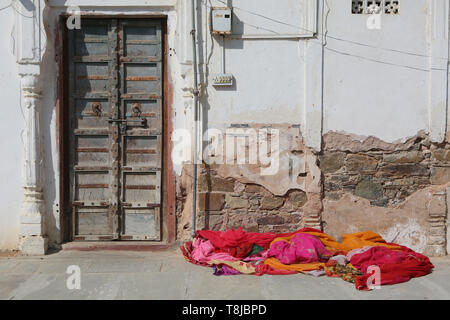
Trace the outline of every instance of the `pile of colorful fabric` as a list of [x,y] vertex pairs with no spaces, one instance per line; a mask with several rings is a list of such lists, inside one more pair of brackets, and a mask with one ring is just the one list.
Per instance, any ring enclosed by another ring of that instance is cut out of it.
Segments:
[[187,261],[198,265],[212,267],[215,275],[226,275],[249,274],[260,276],[265,274],[276,275],[285,275],[299,273],[304,273],[315,276],[326,275],[332,277],[339,277],[354,284],[358,290],[370,290],[375,285],[386,285],[406,282],[412,278],[426,275],[430,273],[434,267],[427,257],[401,245],[386,242],[380,235],[370,231],[344,235],[340,243],[328,235],[318,230],[310,228],[305,228],[292,233],[282,234],[245,232],[240,228],[236,230],[218,231],[201,230],[197,232],[193,241],[186,242],[180,248]]

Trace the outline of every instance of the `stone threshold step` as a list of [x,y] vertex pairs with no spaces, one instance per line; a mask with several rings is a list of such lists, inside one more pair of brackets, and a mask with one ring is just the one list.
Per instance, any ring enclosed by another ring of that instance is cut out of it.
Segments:
[[163,251],[168,250],[174,247],[174,245],[163,242],[137,241],[78,241],[76,242],[70,242],[62,244],[62,250],[65,251]]

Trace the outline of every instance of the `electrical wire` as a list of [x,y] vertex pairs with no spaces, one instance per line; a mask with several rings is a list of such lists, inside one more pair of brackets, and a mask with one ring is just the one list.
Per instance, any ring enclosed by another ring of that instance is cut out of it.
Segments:
[[0,10],[1,11],[6,9],[12,6],[12,0],[11,0],[9,4],[10,5],[4,6],[6,7],[1,7]]
[[[387,65],[391,66],[407,68],[412,70],[428,72],[431,70],[412,66],[397,64],[376,59],[370,58],[363,56],[352,54],[327,47],[328,27],[328,17],[331,11],[331,9],[328,3],[328,0],[325,0],[325,3],[328,10],[327,11],[324,18],[324,30],[325,30],[323,38],[324,38],[323,45],[324,49],[336,53],[346,56],[350,56],[368,61]],[[446,69],[431,69],[434,70],[438,70],[447,71]],[[335,39],[337,38],[331,37],[329,37]],[[352,43],[356,43],[353,40]]]
[[[340,37],[329,35],[327,30],[325,36],[326,37],[338,41],[344,42],[365,47],[382,50],[385,51],[389,51],[401,54],[426,58],[431,58],[431,56],[423,54],[417,53],[396,49],[380,47],[357,41],[346,39]],[[263,15],[259,13],[238,7],[232,5],[232,8],[270,21],[287,26],[303,31],[310,33],[316,33],[317,35],[324,36],[324,34],[316,32],[300,26],[291,24]],[[442,60],[449,61],[449,58],[437,57],[433,57],[433,58]],[[215,0],[221,3],[227,5],[227,3],[221,0]],[[248,24],[243,22],[241,23]]]
[[35,18],[35,15],[34,14],[30,16],[23,14],[14,4],[14,2],[16,1],[12,0],[10,5],[13,10],[20,15],[26,18]]
[[[380,60],[375,59],[359,55],[352,54],[334,49],[333,48],[325,47],[325,50],[328,50],[345,56],[349,56],[369,61],[383,64],[393,66],[401,67],[410,69],[418,71],[430,72],[430,70],[412,66],[406,65],[397,64]],[[434,68],[432,70],[448,71],[445,69]]]
[[[425,58],[431,58],[431,56],[402,50],[380,47],[356,41],[329,35],[327,26],[324,33],[315,33],[324,39],[322,42],[317,43],[324,46],[326,50],[339,54],[382,64],[401,67],[419,71],[429,72],[430,70],[418,67],[393,63],[380,60],[364,56],[338,50],[334,48],[329,48],[327,40],[329,38],[338,41],[344,42],[360,46],[402,54]],[[315,32],[306,28],[288,23],[263,15],[259,13],[235,6],[233,8],[264,19],[280,24],[291,27],[311,33]],[[0,11],[10,7],[17,13],[26,18],[36,18],[36,15],[28,16],[24,14],[14,5],[14,1],[11,1],[7,6],[0,8]],[[280,33],[264,27],[242,22],[243,23],[259,30],[265,30],[275,35]],[[207,4],[206,0],[200,0],[207,8],[213,8],[212,4]],[[327,3],[328,10],[325,24],[327,25],[328,15],[330,12],[330,8]],[[431,70],[443,71],[447,71],[447,69],[433,68]],[[436,59],[450,61],[448,58],[434,57]],[[215,0],[227,6],[229,4],[221,0]]]

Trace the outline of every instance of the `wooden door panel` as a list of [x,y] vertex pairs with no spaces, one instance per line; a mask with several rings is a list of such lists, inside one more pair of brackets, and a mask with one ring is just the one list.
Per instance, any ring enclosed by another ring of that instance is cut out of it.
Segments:
[[124,208],[122,215],[122,239],[133,240],[160,240],[161,234],[160,222],[161,206],[161,178],[162,136],[162,54],[161,23],[149,20],[128,20],[122,22],[119,28],[119,46],[121,81],[122,117],[129,121],[122,139],[122,162],[123,166],[122,181],[123,188],[122,195],[122,201]]
[[162,130],[161,100],[153,99],[155,100],[127,100],[124,102],[125,114],[125,118],[132,120],[138,118],[145,118],[147,123],[147,127],[159,132],[163,131]]
[[112,222],[111,216],[109,212],[108,208],[103,207],[91,208],[93,207],[88,208],[84,207],[85,208],[77,208],[75,211],[75,216],[76,218],[75,225],[77,229],[76,232],[76,236],[81,240],[100,240],[98,237],[104,237],[101,240],[111,240],[112,238],[111,234]]
[[124,190],[123,199],[124,203],[130,203],[139,204],[143,202],[153,204],[160,204],[160,188],[159,184],[160,176],[160,171],[148,172],[127,172],[125,171],[123,175],[124,185]]
[[111,165],[110,144],[110,139],[108,135],[77,135],[75,138],[76,153],[76,157],[74,162],[75,166],[82,167],[88,167],[93,168],[101,166],[105,166],[109,167]]
[[123,228],[123,233],[120,239],[127,240],[160,240],[160,207],[155,207],[153,208],[136,208],[130,209],[124,208],[124,212],[123,215],[124,219]]
[[109,130],[109,124],[108,119],[110,115],[109,103],[107,99],[99,99],[95,100],[85,99],[77,99],[75,108],[75,120],[74,127],[78,129],[98,129]]
[[149,135],[145,136],[124,136],[124,157],[123,161],[124,169],[132,168],[137,170],[142,167],[159,168],[161,167],[161,137],[158,135]]
[[160,76],[161,72],[160,67],[160,63],[125,63],[123,67],[124,83],[124,94],[156,94],[161,92],[161,82]]
[[113,83],[110,78],[117,72],[113,67],[117,57],[117,37],[114,33],[113,21],[101,20],[82,20],[82,30],[70,30],[69,35],[69,108],[71,172],[70,176],[72,211],[72,235],[74,240],[104,240],[117,238],[116,223],[118,195],[114,189],[115,181],[112,167],[114,160],[113,150],[112,125],[108,121],[113,109],[112,93]]
[[153,20],[131,19],[82,19],[81,30],[69,31],[69,94],[71,170],[72,233],[75,240],[161,240],[161,216],[162,120],[162,52],[161,23]]

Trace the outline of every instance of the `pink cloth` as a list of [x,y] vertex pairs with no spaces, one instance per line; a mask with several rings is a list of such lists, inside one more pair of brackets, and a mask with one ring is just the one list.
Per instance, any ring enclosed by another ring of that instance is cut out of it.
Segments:
[[234,257],[227,253],[217,252],[214,251],[214,247],[210,241],[201,239],[196,239],[193,243],[193,248],[191,256],[195,260],[199,262],[207,263],[211,260],[236,261],[241,259]]
[[291,242],[281,240],[274,243],[271,246],[268,253],[268,257],[275,257],[282,263],[288,265],[298,263],[310,263],[322,261],[327,261],[332,255],[324,246],[319,239],[311,235],[302,233],[298,233],[289,241]]

